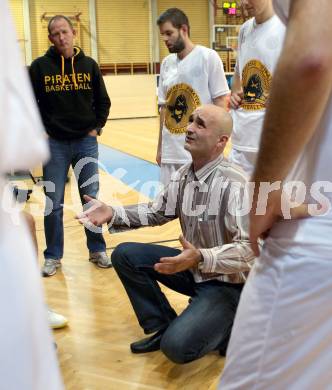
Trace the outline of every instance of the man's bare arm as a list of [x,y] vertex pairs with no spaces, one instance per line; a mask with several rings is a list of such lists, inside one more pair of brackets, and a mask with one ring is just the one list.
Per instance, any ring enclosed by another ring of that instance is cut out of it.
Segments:
[[227,109],[227,105],[228,99],[226,98],[230,95],[226,94],[213,99],[213,104],[214,104],[222,108]]
[[[307,23],[316,13],[315,3],[310,0],[293,0],[291,4],[290,16],[284,48],[282,53],[274,76],[268,109],[266,113],[260,148],[253,179],[256,184],[250,218],[250,239],[252,248],[255,254],[260,254],[257,241],[259,237],[265,237],[274,224],[282,217],[281,198],[282,194],[281,190],[270,193],[264,215],[256,215],[256,209],[260,182],[273,182],[282,181],[286,177],[294,163],[315,132],[325,110],[331,93],[332,81],[332,47],[330,43],[332,35],[332,25],[329,21],[332,10],[332,2],[327,0],[320,2],[322,20],[318,23]],[[296,219],[303,215],[295,215]]]
[[232,79],[231,92],[238,92],[242,91],[242,85],[240,77],[240,75],[235,71]]
[[284,49],[282,53],[275,73],[270,97],[269,106],[266,113],[259,154],[253,179],[257,182],[283,180],[299,155],[312,136],[322,116],[331,93],[332,79],[332,47],[331,43],[332,33],[332,25],[329,18],[332,13],[332,2],[327,0],[320,3],[320,10],[321,20],[317,23],[307,23],[316,14],[316,4],[310,0],[293,0],[291,5],[290,20],[287,31]]
[[156,161],[160,167],[161,164],[161,159],[162,141],[162,131],[165,118],[165,113],[166,109],[165,105],[162,105],[160,108],[160,123],[159,134],[157,150],[156,159]]

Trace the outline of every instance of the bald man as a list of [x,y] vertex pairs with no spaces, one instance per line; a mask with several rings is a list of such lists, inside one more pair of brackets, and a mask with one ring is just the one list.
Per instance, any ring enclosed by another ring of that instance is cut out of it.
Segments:
[[[112,260],[115,269],[126,290],[140,325],[149,337],[131,344],[131,351],[136,354],[160,350],[172,361],[180,364],[195,360],[214,350],[225,352],[242,288],[254,259],[248,238],[248,217],[239,217],[240,204],[240,187],[246,183],[246,178],[241,169],[228,162],[223,156],[223,152],[232,130],[232,119],[224,109],[213,105],[205,105],[196,109],[190,117],[185,140],[185,148],[192,154],[192,162],[182,167],[172,175],[171,182],[153,203],[127,206],[123,208],[108,206],[99,201],[89,199],[92,207],[78,217],[81,223],[97,225],[110,222],[110,231],[118,229],[162,225],[179,217],[183,235],[179,237],[183,250],[163,246],[139,243],[122,243],[113,251]],[[189,306],[178,316],[159,287],[158,282],[177,292],[191,297]]]

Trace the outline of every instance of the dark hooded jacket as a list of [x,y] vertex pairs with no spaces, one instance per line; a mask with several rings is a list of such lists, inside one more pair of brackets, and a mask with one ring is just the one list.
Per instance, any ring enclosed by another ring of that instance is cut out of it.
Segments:
[[109,114],[110,102],[101,73],[97,64],[93,59],[85,55],[83,51],[77,47],[74,48],[74,57],[66,59],[57,52],[52,45],[44,56],[38,58],[32,62],[29,72],[33,87],[44,125],[49,136],[59,140],[71,140],[83,137],[91,130],[104,127]]

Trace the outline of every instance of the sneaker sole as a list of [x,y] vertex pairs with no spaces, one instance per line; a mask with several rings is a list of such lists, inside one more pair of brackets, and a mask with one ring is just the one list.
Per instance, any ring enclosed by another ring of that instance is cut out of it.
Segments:
[[56,274],[57,270],[56,270],[52,273],[47,273],[43,271],[42,272],[42,276],[44,277],[48,277],[52,276]]
[[96,259],[89,259],[90,262],[94,264],[100,268],[105,268],[103,269],[112,268],[113,266],[113,264],[112,263],[106,266],[102,265],[103,264],[97,263],[99,262],[94,260]]
[[103,269],[111,268],[114,267],[112,266],[114,265],[110,264],[106,266],[102,265],[98,263],[95,264],[100,268],[105,268]]
[[42,272],[42,276],[45,277],[52,276],[56,274],[57,270],[57,269],[61,267],[61,264],[59,264],[54,267],[56,267],[54,272],[52,273],[47,273],[43,271]]
[[68,319],[67,321],[61,324],[57,325],[50,325],[50,328],[53,329],[60,329],[66,327],[68,324]]

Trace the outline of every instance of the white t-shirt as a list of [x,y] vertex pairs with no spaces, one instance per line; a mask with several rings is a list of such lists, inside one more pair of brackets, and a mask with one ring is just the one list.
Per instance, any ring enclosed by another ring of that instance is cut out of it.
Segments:
[[[320,181],[325,188],[320,190],[332,205],[332,173],[331,169],[332,163],[332,155],[331,151],[332,139],[332,93],[330,99],[326,106],[326,109],[316,130],[313,136],[294,165],[286,181],[298,181],[303,182],[306,186],[306,201],[313,204],[319,203],[317,193],[311,185]],[[332,213],[331,210],[326,215],[319,217],[312,217],[304,219],[289,221],[283,221],[276,224],[271,231],[270,235],[269,244],[285,251],[312,253],[313,256],[330,256],[332,248],[331,234],[332,230]],[[275,9],[283,21],[287,22],[290,0],[276,0],[274,3]]]
[[0,367],[1,389],[50,390],[59,390],[63,388],[54,347],[46,315],[46,308],[43,297],[41,279],[36,257],[29,232],[17,211],[11,204],[4,174],[13,169],[28,169],[45,159],[48,155],[47,143],[27,74],[21,63],[21,56],[16,39],[14,28],[8,9],[7,1],[0,1],[0,36],[0,51],[2,55],[0,63],[0,257],[1,261],[0,282],[0,303],[1,321],[0,344]]
[[285,31],[285,27],[277,16],[275,15],[263,23],[257,24],[254,17],[247,21],[242,25],[239,33],[239,41],[236,67],[235,72],[239,74],[241,80],[244,93],[244,99],[240,107],[236,110],[232,110],[232,115],[234,123],[232,138],[232,144],[235,149],[244,151],[257,152],[258,150],[264,117],[272,79],[272,74],[276,65],[282,48]]
[[196,45],[190,53],[183,59],[179,61],[177,54],[170,54],[163,61],[161,66],[160,77],[158,92],[158,101],[160,105],[166,105],[166,110],[165,121],[162,132],[162,163],[167,163],[172,164],[179,163],[184,164],[191,160],[191,156],[184,148],[185,133],[189,117],[199,105],[212,103],[213,99],[229,93],[229,89],[225,75],[222,62],[218,54],[213,50],[202,46]]

